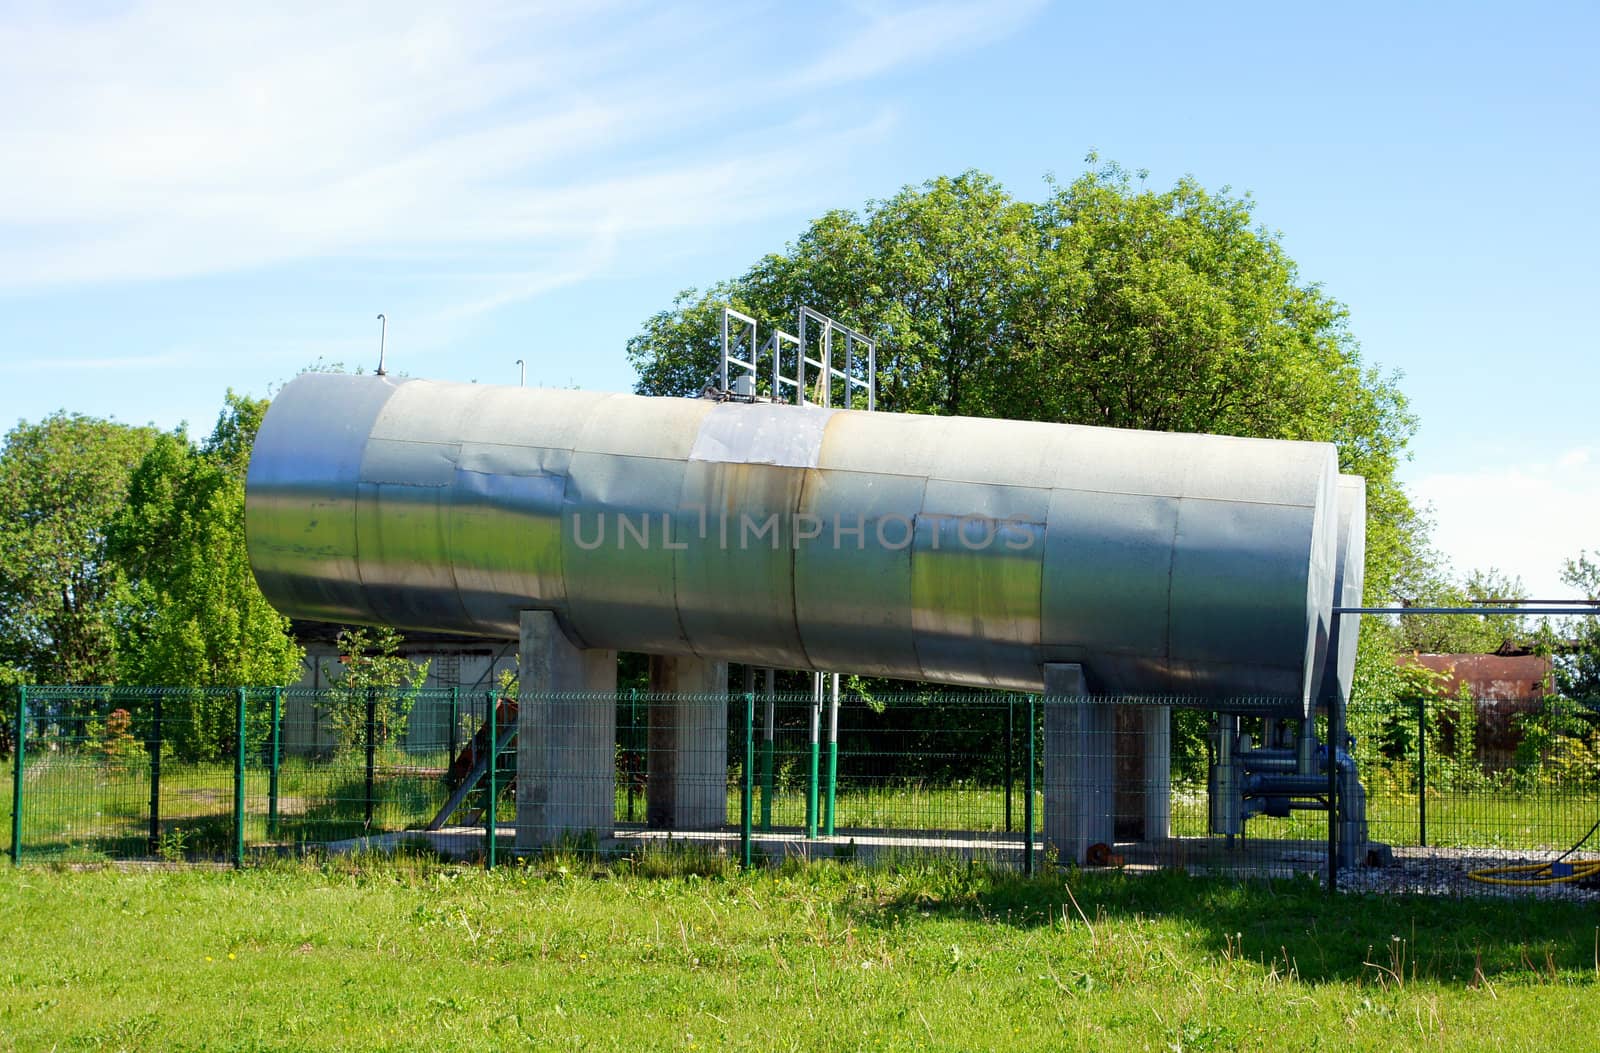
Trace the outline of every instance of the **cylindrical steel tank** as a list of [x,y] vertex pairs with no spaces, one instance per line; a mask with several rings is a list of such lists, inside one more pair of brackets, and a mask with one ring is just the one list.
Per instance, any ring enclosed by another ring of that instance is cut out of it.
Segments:
[[[1340,475],[1337,485],[1337,521],[1336,560],[1333,595],[1336,606],[1359,607],[1363,604],[1365,559],[1366,480],[1360,476]],[[1354,678],[1360,620],[1358,614],[1334,617],[1322,684],[1316,701],[1325,704],[1331,699],[1348,700]]]
[[843,671],[972,686],[1040,690],[1043,662],[1082,662],[1095,692],[1278,697],[1304,704],[1320,683],[1329,634],[1337,545],[1336,459],[1332,445],[1019,422],[461,384],[383,377],[308,374],[293,381],[276,396],[257,437],[247,485],[247,534],[252,565],[266,598],[290,617],[515,638],[521,609],[551,609],[574,641],[589,647],[712,657],[773,667]]

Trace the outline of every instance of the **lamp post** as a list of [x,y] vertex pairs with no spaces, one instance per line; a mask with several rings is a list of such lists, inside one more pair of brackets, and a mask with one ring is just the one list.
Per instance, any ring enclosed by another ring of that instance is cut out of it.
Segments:
[[376,375],[381,376],[386,375],[385,362],[386,338],[386,316],[380,312],[377,317],[381,324],[380,337],[380,358],[377,369]]

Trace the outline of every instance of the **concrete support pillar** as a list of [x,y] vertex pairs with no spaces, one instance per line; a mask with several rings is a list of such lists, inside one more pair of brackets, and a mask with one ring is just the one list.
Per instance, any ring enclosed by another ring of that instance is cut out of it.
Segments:
[[610,836],[614,824],[617,652],[581,649],[571,643],[550,611],[523,611],[521,617],[517,767],[516,849],[522,851],[548,845],[569,837]]
[[1170,706],[1140,705],[1115,705],[1115,812],[1114,835],[1120,841],[1145,841],[1164,840],[1170,836]]
[[1112,843],[1114,834],[1115,739],[1114,706],[1087,700],[1087,688],[1081,665],[1052,663],[1044,665],[1044,802],[1045,845],[1054,847],[1062,863],[1083,862],[1089,846],[1099,842]]
[[1141,708],[1144,722],[1143,741],[1145,793],[1143,841],[1168,840],[1171,835],[1171,707],[1151,705]]
[[649,708],[646,823],[651,828],[682,830],[719,829],[727,823],[727,756],[728,748],[727,663],[687,657],[650,656],[650,691],[656,696]]

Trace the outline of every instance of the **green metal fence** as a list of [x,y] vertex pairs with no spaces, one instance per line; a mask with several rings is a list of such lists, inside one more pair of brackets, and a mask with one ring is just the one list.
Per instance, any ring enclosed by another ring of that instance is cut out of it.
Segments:
[[[1316,796],[1245,819],[1238,836],[1218,835],[1208,774],[1219,748],[1214,703],[1180,699],[1061,700],[1006,693],[910,694],[820,700],[809,694],[654,695],[638,692],[556,699],[446,690],[211,689],[32,686],[11,697],[1,746],[11,755],[0,808],[10,815],[9,858],[22,861],[164,860],[242,865],[261,857],[411,845],[493,865],[520,851],[551,847],[623,854],[669,839],[750,862],[785,854],[866,856],[909,851],[961,852],[1030,868],[1065,855],[1050,838],[1050,782],[1097,762],[1116,766],[1117,795],[1101,803],[1109,818],[1102,865],[1329,875],[1330,814]],[[1506,702],[1434,699],[1351,704],[1349,752],[1360,767],[1373,859],[1342,859],[1334,880],[1360,887],[1456,892],[1473,869],[1548,861],[1577,844],[1600,818],[1600,733],[1594,708],[1559,699]],[[1171,715],[1158,762],[1128,727],[1108,725],[1098,759],[1064,755],[1047,733],[1051,707],[1089,702],[1129,714],[1157,706]],[[1239,703],[1239,733],[1258,745],[1284,733],[1270,710]],[[577,837],[556,796],[582,796],[587,833]],[[1566,861],[1594,858],[1593,843]]]

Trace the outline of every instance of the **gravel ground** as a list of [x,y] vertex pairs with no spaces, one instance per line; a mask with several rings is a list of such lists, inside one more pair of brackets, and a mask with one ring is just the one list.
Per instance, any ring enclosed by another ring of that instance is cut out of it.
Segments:
[[[1584,883],[1571,882],[1544,886],[1507,886],[1481,883],[1468,877],[1470,871],[1486,868],[1549,862],[1562,855],[1556,851],[1514,851],[1502,849],[1395,847],[1391,863],[1378,867],[1363,866],[1342,868],[1338,877],[1340,891],[1490,897],[1514,899],[1539,898],[1600,902],[1600,888],[1593,879]],[[1580,852],[1568,858],[1569,863],[1595,859],[1594,853]]]

